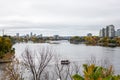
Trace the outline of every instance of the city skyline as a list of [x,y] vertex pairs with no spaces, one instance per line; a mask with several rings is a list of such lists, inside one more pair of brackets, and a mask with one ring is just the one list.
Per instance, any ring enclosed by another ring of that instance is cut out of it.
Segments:
[[[1,29],[0,31],[0,35],[7,35],[16,36],[16,35],[18,32],[20,36],[23,36],[27,34],[31,34],[31,32],[34,34],[38,35],[43,34],[45,36],[51,36],[55,35],[66,36],[87,36],[88,33],[89,35],[89,33],[93,35],[94,36],[100,36],[100,30],[103,29],[103,27],[100,28],[102,29],[98,29],[97,33],[99,33],[97,35],[93,33],[96,31],[90,32],[88,29],[88,32],[86,28],[86,30],[79,30],[79,33],[82,33],[82,35],[78,34],[71,34],[73,35],[69,34],[69,32],[61,32],[64,33],[68,33],[67,35],[63,34],[57,32],[59,29],[55,31],[53,28],[53,30],[48,28],[49,29],[44,30],[46,29],[42,29],[38,27],[33,27],[35,28],[29,27],[23,27],[25,28],[21,27],[16,27],[18,28],[14,27],[10,27],[12,28]],[[116,28],[113,24],[115,31],[116,31],[120,29],[120,28],[116,29]],[[104,26],[105,27],[110,25],[108,25]],[[47,32],[47,30],[50,31],[50,32]],[[74,31],[72,32],[74,33]],[[51,34],[49,33],[51,32]]]
[[31,32],[36,33],[34,34],[52,35],[58,34],[59,35],[73,35],[84,36],[88,34],[86,33],[91,33],[98,36],[99,34],[99,30],[103,27],[113,24],[117,30],[120,26],[119,20],[120,22],[120,15],[119,17],[120,11],[120,1],[118,0],[74,0],[30,0],[22,0],[18,1],[14,0],[3,0],[5,1],[0,1],[0,31],[1,29],[0,36],[2,33],[3,28],[5,33],[6,34],[10,35],[14,35],[17,33],[23,34],[27,34]]

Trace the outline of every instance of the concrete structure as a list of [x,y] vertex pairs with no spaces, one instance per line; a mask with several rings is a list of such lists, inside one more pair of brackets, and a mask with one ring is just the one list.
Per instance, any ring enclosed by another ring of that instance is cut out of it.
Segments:
[[32,31],[30,34],[30,37],[34,36],[33,35]]
[[105,37],[106,33],[106,30],[107,29],[103,28],[101,29],[99,35],[100,33],[100,37]]
[[114,25],[111,25],[107,26],[108,30],[107,35],[107,37],[111,37],[109,38],[115,37],[115,32]]
[[100,37],[107,37],[111,38],[115,37],[115,32],[114,25],[107,25],[109,26],[105,26],[107,27],[100,30]]
[[16,37],[19,38],[19,33],[16,33]]
[[100,37],[102,37],[102,29],[100,29],[99,36]]
[[105,31],[105,37],[109,37],[109,26],[106,26]]

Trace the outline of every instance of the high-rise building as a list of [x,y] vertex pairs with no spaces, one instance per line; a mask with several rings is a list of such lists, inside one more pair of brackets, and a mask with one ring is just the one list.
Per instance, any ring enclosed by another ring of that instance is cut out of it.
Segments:
[[104,28],[104,34],[103,32],[104,36],[105,38],[108,34],[107,35],[107,30],[108,29]]
[[115,37],[115,32],[114,25],[110,25],[106,27],[108,27],[108,36],[106,37]]
[[16,37],[19,38],[19,33],[16,33]]
[[105,31],[105,37],[109,37],[109,26],[106,26]]
[[109,26],[105,26],[107,27],[100,30],[100,37],[111,37],[109,38],[115,37],[115,32],[114,25],[107,25]]
[[116,34],[117,37],[120,37],[120,29],[117,29]]
[[100,29],[99,36],[102,37],[103,37],[102,34],[102,29]]
[[100,37],[105,37],[106,31],[105,27],[104,29],[103,27],[100,31]]
[[34,36],[33,35],[32,31],[30,34],[30,37]]

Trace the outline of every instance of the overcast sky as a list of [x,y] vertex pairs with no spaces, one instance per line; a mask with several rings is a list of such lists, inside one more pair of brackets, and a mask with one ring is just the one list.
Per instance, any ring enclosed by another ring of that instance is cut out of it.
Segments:
[[[5,33],[6,34],[15,35],[16,33],[25,34],[32,32],[37,34],[50,35],[58,34],[61,35],[81,35],[79,36],[85,35],[88,33],[93,33],[93,35],[98,35],[100,29],[106,26],[107,25],[113,24],[114,25],[116,29],[120,28],[120,0],[0,0],[0,30],[4,29]],[[0,34],[2,33],[1,31]]]

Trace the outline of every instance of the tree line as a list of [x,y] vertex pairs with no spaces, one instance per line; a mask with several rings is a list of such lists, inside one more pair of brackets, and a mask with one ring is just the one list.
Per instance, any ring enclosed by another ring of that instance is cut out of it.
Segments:
[[94,45],[107,46],[113,46],[111,45],[116,46],[120,46],[120,38],[116,37],[115,38],[111,38],[105,37],[101,38],[97,36],[87,36],[83,37],[75,36],[70,39],[70,43],[79,44],[80,43],[84,43],[88,45]]

